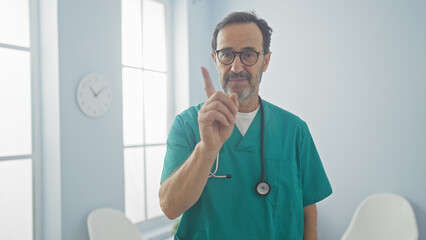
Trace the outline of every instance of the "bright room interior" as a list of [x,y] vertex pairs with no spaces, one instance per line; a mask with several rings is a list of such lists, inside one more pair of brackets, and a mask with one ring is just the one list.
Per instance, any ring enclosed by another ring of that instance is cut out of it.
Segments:
[[[404,197],[411,205],[417,221],[421,240],[426,236],[426,194],[423,184],[426,180],[426,47],[426,2],[411,0],[348,1],[210,0],[1,0],[0,8],[0,239],[41,240],[89,240],[87,217],[94,209],[112,208],[125,214],[146,240],[173,239],[172,230],[175,223],[164,216],[157,200],[168,131],[176,115],[190,106],[197,105],[206,100],[200,67],[204,66],[210,71],[216,89],[220,89],[216,69],[211,57],[211,36],[216,23],[232,11],[254,11],[272,26],[271,62],[260,86],[260,95],[265,99],[299,116],[308,124],[333,189],[333,195],[318,204],[318,240],[340,239],[348,228],[359,204],[369,196],[378,193],[393,193]],[[84,111],[82,80],[94,73],[91,81],[102,82],[98,89],[91,92],[97,96],[107,93],[104,107]]]

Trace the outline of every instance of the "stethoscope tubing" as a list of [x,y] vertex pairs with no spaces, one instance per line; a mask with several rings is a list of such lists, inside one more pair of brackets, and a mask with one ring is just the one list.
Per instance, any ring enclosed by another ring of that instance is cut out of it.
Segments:
[[264,150],[264,146],[265,124],[265,117],[263,104],[262,100],[259,95],[259,101],[261,113],[261,170],[261,181],[265,182],[265,160],[264,155],[265,157]]
[[[261,150],[261,181],[256,184],[255,189],[258,194],[262,196],[265,196],[269,194],[271,190],[271,186],[270,185],[265,179],[265,167],[266,169],[265,162],[264,144],[265,126],[265,115],[264,111],[263,102],[260,96],[258,96],[259,100],[261,115],[261,144],[260,148]],[[219,152],[216,159],[216,165],[215,169],[213,173],[209,172],[209,179],[210,177],[219,178],[232,178],[231,174],[221,175],[215,175],[218,169],[219,161]]]

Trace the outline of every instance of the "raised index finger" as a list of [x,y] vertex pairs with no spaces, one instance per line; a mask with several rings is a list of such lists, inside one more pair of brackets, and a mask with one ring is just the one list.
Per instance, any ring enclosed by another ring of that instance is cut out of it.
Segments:
[[209,98],[216,92],[213,85],[208,71],[205,67],[201,67],[203,78],[204,78],[205,90],[208,99]]

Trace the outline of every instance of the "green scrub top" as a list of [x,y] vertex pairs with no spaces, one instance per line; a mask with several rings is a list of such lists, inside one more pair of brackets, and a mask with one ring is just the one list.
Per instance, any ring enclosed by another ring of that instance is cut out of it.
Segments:
[[[261,178],[261,155],[260,151],[261,117],[261,111],[258,112],[244,137],[235,125],[232,134],[222,147],[219,154],[219,166],[216,175],[232,174],[232,178],[209,178],[200,198],[190,209],[183,213],[175,238],[180,240],[195,239],[207,240],[212,239],[274,239],[299,240],[303,238],[303,207],[319,202],[331,194],[332,190],[306,123],[296,116],[278,107],[263,100],[265,116],[265,179],[271,186],[271,192],[266,196],[261,196],[256,193],[255,187]],[[202,104],[195,107],[191,107],[176,117],[169,134],[161,181],[163,181],[187,159],[200,139],[198,123],[198,112]],[[214,163],[212,173],[215,167]]]

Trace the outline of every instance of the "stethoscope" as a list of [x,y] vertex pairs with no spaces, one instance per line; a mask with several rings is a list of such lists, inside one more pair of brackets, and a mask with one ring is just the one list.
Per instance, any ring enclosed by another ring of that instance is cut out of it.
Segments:
[[[259,95],[259,101],[261,113],[261,144],[260,148],[261,152],[261,180],[256,184],[255,189],[258,194],[262,196],[265,196],[269,194],[271,190],[271,187],[269,183],[265,180],[265,168],[264,147],[264,130],[265,124],[263,103],[262,100]],[[209,177],[222,178],[231,178],[232,176],[231,174],[221,175],[222,176],[215,175],[218,169],[219,161],[219,152],[216,159],[216,165],[215,169],[213,173],[211,172],[209,173]]]

